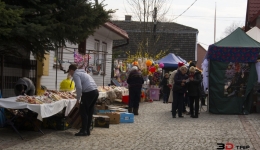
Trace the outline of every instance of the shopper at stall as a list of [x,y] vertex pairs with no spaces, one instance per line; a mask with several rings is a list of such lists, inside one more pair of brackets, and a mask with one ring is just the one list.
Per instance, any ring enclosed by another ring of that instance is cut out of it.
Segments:
[[[178,68],[172,72],[169,78],[169,85],[172,89],[173,88],[174,82],[174,77],[180,67],[184,66],[185,64],[181,62],[178,63]],[[170,94],[169,98],[168,101],[169,102],[173,102],[173,92],[171,89]]]
[[33,83],[29,78],[23,77],[24,78],[19,78],[15,85],[14,90],[14,92],[16,96],[20,95],[24,95],[25,94],[30,96],[35,95],[35,87]]
[[174,100],[172,104],[172,117],[175,118],[176,118],[176,111],[178,108],[178,116],[179,118],[183,118],[182,114],[183,110],[184,93],[186,92],[186,83],[188,78],[187,73],[186,75],[188,69],[187,68],[186,66],[183,66],[179,68],[175,76],[174,75],[174,79],[173,92]]
[[160,83],[161,89],[162,87],[163,99],[163,103],[168,103],[169,93],[170,95],[170,89],[168,81],[169,75],[168,73],[165,73],[164,77]]
[[[188,93],[190,104],[190,116],[193,118],[198,118],[199,105],[200,91],[201,87],[201,82],[202,80],[200,71],[196,71],[196,68],[192,66],[189,69],[189,75],[188,73],[189,79],[189,81],[187,83],[187,87]],[[194,113],[194,101],[195,103],[195,116]]]
[[77,95],[77,102],[81,102],[79,103],[80,105],[79,110],[82,122],[82,126],[80,131],[74,135],[77,136],[89,136],[90,134],[90,126],[92,121],[92,117],[94,112],[94,106],[98,98],[99,94],[98,89],[97,91],[97,86],[95,82],[92,77],[88,74],[86,72],[84,69],[77,69],[77,66],[73,64],[69,66],[68,73],[72,76],[75,83]]
[[129,97],[128,112],[131,113],[132,113],[133,111],[134,115],[138,115],[139,103],[141,98],[141,94],[142,84],[144,84],[144,82],[143,78],[141,74],[138,70],[138,68],[137,66],[133,66],[131,69],[130,73],[129,73],[127,81],[129,89]]

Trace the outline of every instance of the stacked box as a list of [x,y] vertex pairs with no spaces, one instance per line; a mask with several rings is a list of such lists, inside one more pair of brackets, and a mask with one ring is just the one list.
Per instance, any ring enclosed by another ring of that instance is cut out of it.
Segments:
[[107,116],[97,115],[93,115],[94,119],[94,126],[96,127],[109,128],[110,118]]
[[119,124],[120,122],[120,113],[117,112],[114,112],[110,113],[98,114],[101,115],[108,116],[110,119],[110,124]]
[[120,123],[133,123],[134,121],[134,114],[132,113],[120,113]]

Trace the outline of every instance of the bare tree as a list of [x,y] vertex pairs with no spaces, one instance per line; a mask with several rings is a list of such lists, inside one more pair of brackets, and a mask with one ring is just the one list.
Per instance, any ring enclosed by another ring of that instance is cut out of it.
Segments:
[[154,14],[154,8],[157,8],[157,15],[158,19],[160,19],[166,15],[169,12],[171,5],[167,5],[167,0],[126,0],[126,1],[130,7],[130,11],[133,12],[134,16],[132,16],[136,18],[141,22],[155,21],[154,20],[153,16]]
[[243,28],[241,27],[243,27],[243,23],[241,22],[233,22],[230,26],[226,27],[224,32],[220,38],[218,38],[220,39],[216,41],[218,41],[224,38],[230,34],[239,27]]
[[159,37],[157,33],[156,34],[156,29],[157,21],[160,20],[166,20],[166,19],[165,15],[169,12],[171,5],[167,4],[167,0],[125,0],[128,4],[128,10],[126,10],[126,12],[131,11],[131,14],[133,14],[133,18],[136,18],[133,20],[137,20],[140,22],[141,26],[141,39],[142,39],[138,44],[137,42],[138,48],[139,49],[145,49],[146,52],[155,52],[154,50],[154,46],[157,42]]

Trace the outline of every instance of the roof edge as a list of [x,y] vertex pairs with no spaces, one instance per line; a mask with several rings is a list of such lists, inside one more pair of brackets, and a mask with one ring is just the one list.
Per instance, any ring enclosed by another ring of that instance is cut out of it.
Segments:
[[126,39],[129,39],[129,37],[126,31],[120,28],[111,22],[106,22],[103,26],[108,29],[114,32],[120,36]]

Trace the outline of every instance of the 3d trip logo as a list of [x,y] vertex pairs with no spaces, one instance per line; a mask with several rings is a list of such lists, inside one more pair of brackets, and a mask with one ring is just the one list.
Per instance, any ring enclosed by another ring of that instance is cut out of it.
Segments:
[[229,142],[225,144],[223,143],[217,143],[218,146],[217,149],[222,150],[235,150],[238,149],[236,150],[243,149],[248,149],[251,147],[249,145],[243,146],[239,145],[241,146],[234,146],[234,144]]

